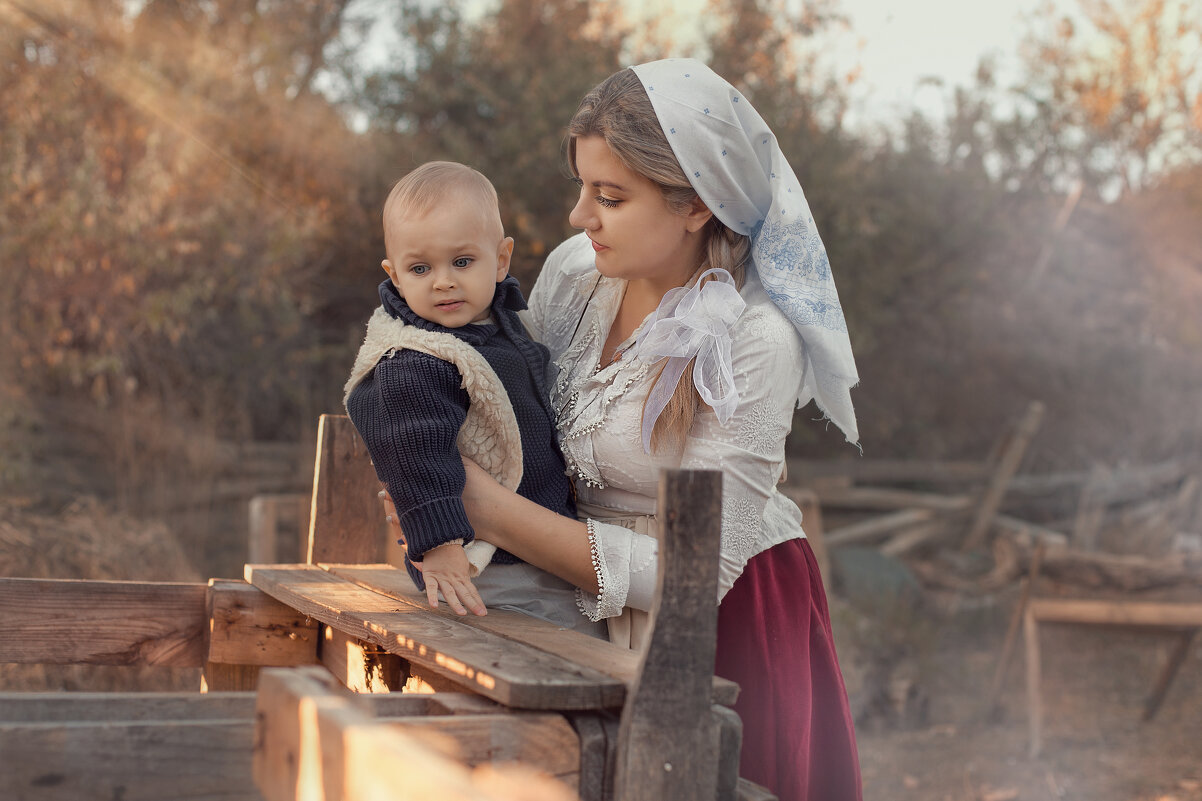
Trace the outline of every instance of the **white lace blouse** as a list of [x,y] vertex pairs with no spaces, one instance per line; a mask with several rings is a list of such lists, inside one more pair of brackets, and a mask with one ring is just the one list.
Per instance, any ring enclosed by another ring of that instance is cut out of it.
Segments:
[[[659,470],[666,467],[723,470],[723,506],[718,600],[729,590],[750,558],[778,543],[804,536],[799,509],[776,489],[784,471],[785,443],[802,383],[802,343],[794,328],[772,303],[751,269],[740,293],[747,306],[732,330],[732,362],[739,399],[736,411],[725,426],[707,406],[699,407],[686,441],[674,451],[644,454],[640,436],[642,407],[657,371],[633,358],[621,358],[598,370],[602,348],[620,303],[626,282],[602,277],[594,268],[594,252],[583,233],[564,242],[550,254],[530,296],[526,322],[533,336],[548,347],[558,373],[551,386],[563,451],[583,508],[605,507],[615,517],[655,514]],[[584,609],[594,619],[616,615],[627,605],[649,609],[647,578],[654,593],[654,543],[622,527],[598,522],[589,525],[600,545],[599,577],[604,588],[600,600],[589,596]],[[617,350],[633,345],[642,325]]]

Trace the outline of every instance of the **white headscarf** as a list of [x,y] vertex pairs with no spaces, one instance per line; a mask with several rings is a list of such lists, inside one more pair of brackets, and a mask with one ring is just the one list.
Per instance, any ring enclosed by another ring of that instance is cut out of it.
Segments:
[[698,59],[666,59],[632,67],[648,94],[668,142],[698,195],[718,219],[733,230],[751,237],[753,262],[767,294],[798,330],[805,344],[804,382],[797,404],[802,407],[812,399],[853,444],[858,442],[858,431],[849,389],[859,382],[846,326],[826,252],[799,182],[766,123],[742,94]]

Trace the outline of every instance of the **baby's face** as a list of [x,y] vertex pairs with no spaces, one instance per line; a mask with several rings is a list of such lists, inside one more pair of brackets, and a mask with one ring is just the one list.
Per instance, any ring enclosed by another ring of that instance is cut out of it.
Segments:
[[386,246],[389,257],[382,264],[401,295],[415,313],[427,320],[452,329],[488,318],[496,284],[507,275],[514,240],[504,237],[494,208],[491,212],[473,198],[451,197],[416,215],[403,208],[391,210],[385,229]]

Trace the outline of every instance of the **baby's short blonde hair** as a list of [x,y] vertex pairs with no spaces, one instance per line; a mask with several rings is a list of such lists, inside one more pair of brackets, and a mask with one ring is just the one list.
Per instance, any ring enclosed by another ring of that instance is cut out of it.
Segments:
[[490,217],[495,216],[498,230],[498,240],[504,236],[500,220],[498,194],[489,179],[477,170],[457,162],[443,161],[432,161],[421,165],[402,177],[393,187],[385,203],[382,216],[386,234],[391,215],[398,213],[417,216],[424,214],[450,194],[456,192],[463,192],[473,196],[483,212]]

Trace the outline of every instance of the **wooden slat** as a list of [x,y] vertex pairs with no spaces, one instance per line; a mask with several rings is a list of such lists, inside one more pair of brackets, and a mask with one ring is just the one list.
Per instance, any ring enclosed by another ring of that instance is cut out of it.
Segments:
[[[471,770],[447,754],[454,749],[453,742],[432,732],[374,720],[362,707],[332,685],[322,671],[302,668],[293,670],[265,669],[256,711],[256,744],[253,767],[255,783],[268,801],[292,801],[298,798],[320,798],[324,801],[381,801],[392,798],[440,801],[568,801],[577,796],[563,784],[529,768],[514,765],[484,766]],[[501,728],[462,739],[475,741],[472,749],[496,738],[497,754],[529,753],[531,736],[536,750],[566,748],[566,754],[545,754],[555,766],[580,757],[570,746],[571,729],[551,731],[537,723],[521,732],[502,721],[513,716],[497,716],[487,723]],[[474,726],[474,716],[452,717],[433,726]],[[526,720],[549,721],[559,716],[538,715]]]
[[[321,565],[333,574],[372,591],[403,602],[424,612],[471,626],[554,655],[576,664],[591,667],[628,685],[637,676],[639,653],[581,633],[559,627],[524,614],[506,610],[490,610],[487,616],[459,616],[442,606],[435,610],[429,607],[424,595],[417,591],[407,573],[390,565]],[[738,685],[726,679],[713,677],[713,702],[732,707],[738,696]]]
[[0,578],[0,662],[65,664],[150,665],[177,667],[199,667],[204,665],[207,618],[205,610],[206,585],[201,583],[167,583]]
[[715,797],[722,762],[720,732],[709,703],[710,683],[716,650],[718,559],[721,522],[722,474],[717,471],[665,471],[661,477],[657,509],[663,526],[658,561],[658,585],[647,648],[642,656],[640,670],[620,719],[614,796],[625,801],[696,801]]
[[255,801],[260,798],[251,781],[252,720],[239,720],[54,723],[0,723],[0,753],[4,767],[0,772],[0,798],[45,801],[150,801],[221,798],[231,801]]
[[1037,598],[1030,601],[1029,608],[1032,616],[1039,622],[1099,624],[1106,625],[1126,625],[1171,628],[1202,627],[1202,603],[1144,602]]
[[313,566],[246,566],[246,580],[288,605],[339,630],[381,646],[393,653],[507,706],[530,709],[592,709],[620,706],[625,696],[625,684],[598,671],[440,615],[370,591]]
[[965,551],[980,547],[1000,507],[1011,480],[1019,468],[1030,442],[1041,424],[1046,407],[1041,401],[1031,401],[1022,417],[1009,434],[1000,449],[991,475],[981,494],[973,519],[962,546]]
[[386,561],[386,534],[383,507],[377,494],[381,486],[365,446],[347,416],[326,414],[320,416],[318,434],[307,559],[309,563],[324,562],[371,563]]
[[949,512],[967,510],[973,500],[967,495],[947,495],[888,488],[872,487],[821,487],[816,492],[822,505],[827,508],[889,510],[914,508]]
[[210,623],[208,662],[237,665],[288,666],[315,664],[317,660],[318,626],[316,622],[243,581],[212,579],[209,583],[208,604]]
[[846,460],[818,460],[788,459],[788,470],[791,482],[806,485],[818,479],[831,476],[846,476],[860,483],[970,483],[979,481],[988,476],[989,472],[988,466],[982,462],[958,461],[930,461],[887,459],[857,459]]
[[870,541],[904,528],[929,521],[935,513],[928,509],[908,509],[877,516],[866,520],[851,524],[826,532],[824,536],[827,547],[840,547]]
[[46,693],[0,693],[0,723],[105,722],[118,722],[233,719],[253,719],[255,696],[249,692],[221,692],[208,694],[164,692],[50,692]]

